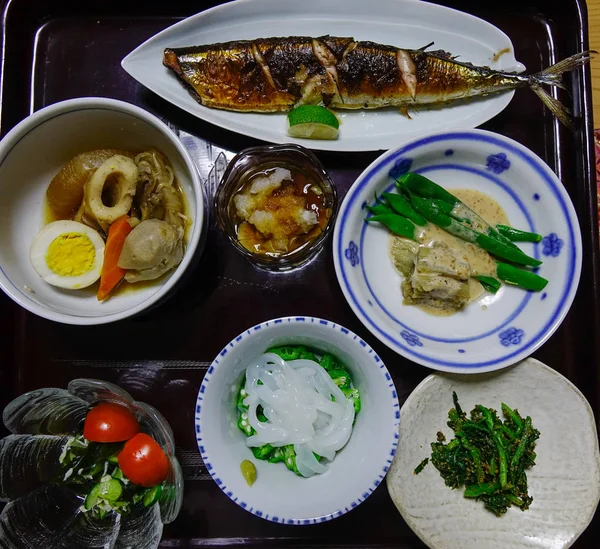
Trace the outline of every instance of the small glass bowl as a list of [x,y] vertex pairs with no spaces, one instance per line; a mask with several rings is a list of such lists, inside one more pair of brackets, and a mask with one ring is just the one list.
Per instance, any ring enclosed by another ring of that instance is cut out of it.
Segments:
[[[258,267],[274,271],[283,271],[297,267],[312,259],[321,248],[334,225],[337,211],[338,201],[335,184],[321,163],[313,153],[301,146],[290,144],[261,146],[246,149],[237,154],[229,163],[217,190],[214,203],[218,225],[231,242],[237,251]],[[325,197],[325,202],[331,213],[326,225],[320,234],[307,244],[291,252],[273,256],[251,252],[240,243],[230,210],[232,198],[240,189],[240,183],[249,172],[256,172],[263,164],[285,168],[290,166],[311,176],[320,185]]]

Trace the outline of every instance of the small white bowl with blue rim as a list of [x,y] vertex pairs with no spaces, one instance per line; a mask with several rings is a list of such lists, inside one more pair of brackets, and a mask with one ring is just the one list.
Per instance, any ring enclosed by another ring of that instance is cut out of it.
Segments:
[[[263,519],[283,524],[306,525],[332,520],[352,510],[368,498],[383,480],[391,464],[398,444],[400,411],[396,390],[391,377],[383,362],[369,345],[358,336],[342,326],[331,321],[310,317],[285,317],[264,322],[248,329],[235,338],[222,350],[209,367],[199,390],[195,414],[195,423],[197,443],[206,467],[221,490],[232,500],[247,511]],[[325,473],[306,478],[298,476],[281,463],[271,463],[255,458],[245,443],[247,437],[237,426],[236,398],[242,375],[249,361],[265,352],[271,346],[299,343],[323,352],[330,352],[340,359],[351,372],[354,385],[360,390],[362,407],[357,416],[350,440],[336,455]],[[257,468],[257,478],[253,486],[248,485],[239,468],[243,460],[251,460]]]
[[[389,347],[410,360],[434,369],[458,373],[476,373],[500,369],[515,363],[530,355],[547,340],[562,322],[574,299],[581,273],[582,251],[580,228],[572,202],[562,184],[549,167],[529,149],[509,138],[482,129],[456,132],[445,132],[418,139],[387,152],[373,162],[359,177],[348,192],[340,208],[333,236],[333,247],[335,270],[344,295],[357,316],[371,332]],[[480,190],[495,199],[507,214],[511,226],[543,235],[541,243],[519,243],[519,248],[544,262],[536,272],[550,281],[542,292],[530,292],[506,285],[494,296],[489,295],[451,316],[437,317],[412,306],[404,305],[400,285],[402,277],[395,269],[388,253],[389,231],[378,224],[365,224],[366,204],[373,204],[375,194],[393,190],[395,178],[409,171],[422,174],[449,190],[460,188]]]

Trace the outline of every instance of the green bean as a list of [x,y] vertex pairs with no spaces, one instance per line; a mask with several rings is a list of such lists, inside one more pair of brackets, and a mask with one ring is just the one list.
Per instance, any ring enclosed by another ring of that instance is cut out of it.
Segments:
[[526,265],[537,266],[542,262],[528,256],[519,249],[508,245],[487,235],[475,230],[460,223],[450,216],[443,212],[429,201],[416,196],[411,193],[410,198],[415,210],[432,223],[463,240],[477,244],[483,249],[494,255],[512,262]]
[[497,276],[502,280],[509,284],[518,286],[525,289],[535,291],[540,291],[544,289],[548,283],[548,280],[530,271],[524,270],[502,262],[497,262]]
[[[514,243],[489,224],[478,214],[466,205],[459,199],[443,188],[427,178],[419,174],[408,173],[397,180],[397,186],[411,191],[421,197],[426,199],[442,201],[452,209],[459,207],[465,210],[471,218],[487,231],[489,236],[510,247],[518,249]],[[451,216],[461,222],[468,221],[454,214]],[[441,210],[450,215],[450,212],[445,208]],[[471,225],[471,220],[467,222]]]
[[427,178],[419,174],[413,173],[408,173],[397,179],[397,185],[400,188],[405,188],[423,198],[430,199],[439,199],[449,204],[454,205],[460,201],[454,196],[443,188]]
[[407,218],[417,225],[422,226],[426,224],[426,219],[416,212],[408,200],[402,194],[384,192],[382,195],[387,201],[393,210],[399,214]]
[[379,222],[386,226],[391,232],[400,236],[414,240],[415,240],[414,231],[414,226],[408,219],[396,214],[380,214],[364,219],[369,222]]
[[372,213],[375,215],[390,214],[394,214],[394,212],[390,207],[383,203],[378,203],[373,206],[367,205],[367,209]]
[[501,286],[501,283],[493,277],[481,275],[475,275],[474,278],[479,281],[483,288],[493,294],[497,293]]
[[482,233],[479,233],[476,241],[479,246],[490,253],[496,256],[511,262],[534,267],[541,265],[542,262],[529,256],[517,248],[514,248],[489,236]]
[[476,242],[477,237],[480,233],[470,228],[463,225],[444,212],[430,201],[419,197],[411,193],[410,198],[412,204],[416,211],[432,223],[463,240],[474,243]]
[[499,224],[495,227],[499,233],[514,242],[532,242],[536,243],[542,241],[542,235],[535,233],[528,232],[519,230],[509,226]]

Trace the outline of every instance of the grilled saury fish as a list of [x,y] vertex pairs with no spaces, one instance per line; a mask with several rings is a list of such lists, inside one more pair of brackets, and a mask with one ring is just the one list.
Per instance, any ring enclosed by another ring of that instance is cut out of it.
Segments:
[[561,75],[587,62],[590,58],[589,52],[577,54],[533,75],[502,72],[458,61],[448,53],[441,51],[408,50],[346,37],[323,36],[318,38],[303,37],[264,38],[164,50],[163,64],[173,70],[191,89],[198,102],[208,107],[247,112],[268,112],[287,111],[301,104],[323,104],[334,109],[370,109],[390,106],[409,107],[446,102],[529,86],[561,121],[569,125],[570,119],[564,106],[540,87],[544,84],[562,87]]

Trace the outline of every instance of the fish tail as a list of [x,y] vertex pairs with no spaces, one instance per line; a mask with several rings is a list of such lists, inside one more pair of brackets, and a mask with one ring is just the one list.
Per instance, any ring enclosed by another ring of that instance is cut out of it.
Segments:
[[593,54],[598,53],[591,50],[589,51],[581,52],[565,59],[529,77],[529,84],[531,88],[538,96],[553,114],[566,126],[572,130],[575,126],[569,109],[559,101],[547,93],[541,86],[544,84],[566,89],[562,81],[563,74],[578,68],[588,63],[591,59]]
[[537,84],[533,84],[530,86],[532,91],[534,91],[552,113],[566,126],[570,129],[574,129],[575,125],[571,115],[571,111],[559,101],[550,95],[542,88]]
[[591,60],[593,54],[598,52],[590,50],[591,51],[584,51],[567,58],[547,68],[536,74],[531,76],[532,84],[546,84],[556,86],[564,89],[565,88],[562,82],[562,77],[565,72],[569,72],[586,64]]

